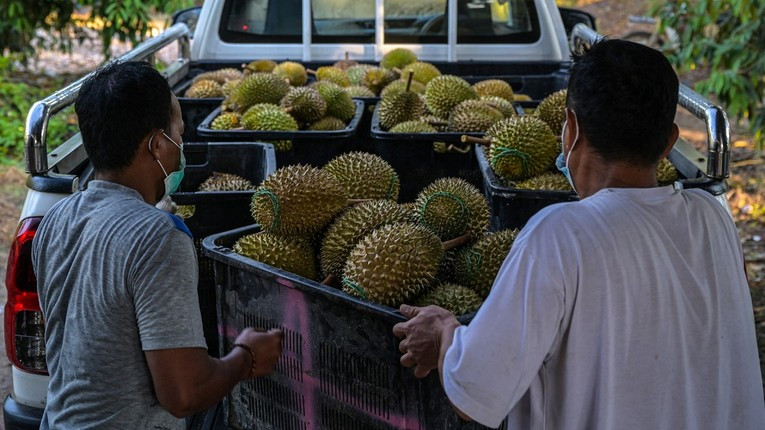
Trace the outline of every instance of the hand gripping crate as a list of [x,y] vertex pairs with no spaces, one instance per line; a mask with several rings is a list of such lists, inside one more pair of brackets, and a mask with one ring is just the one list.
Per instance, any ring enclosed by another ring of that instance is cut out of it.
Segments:
[[208,350],[211,355],[218,356],[218,338],[213,266],[212,261],[201,254],[202,239],[208,235],[251,224],[253,220],[249,208],[254,191],[197,192],[199,185],[215,172],[231,173],[244,177],[257,186],[276,169],[273,145],[261,143],[184,143],[184,151],[187,161],[184,178],[177,192],[171,195],[172,200],[178,205],[194,206],[194,214],[184,221],[193,235],[199,269],[198,289],[204,332],[208,345]]
[[322,168],[328,161],[339,155],[356,149],[355,139],[364,111],[364,102],[360,100],[354,100],[356,110],[354,116],[345,129],[332,131],[269,131],[243,130],[214,130],[210,128],[212,122],[220,113],[220,108],[215,109],[197,128],[197,135],[206,141],[257,141],[292,140],[292,149],[288,151],[276,151],[277,167],[302,163]]
[[543,208],[552,204],[579,200],[577,195],[571,191],[530,190],[520,189],[505,186],[495,174],[486,157],[485,150],[482,145],[476,145],[476,155],[483,179],[483,191],[489,202],[490,208],[490,230],[495,231],[510,228],[522,228],[530,218]]
[[[240,383],[225,399],[225,416],[228,427],[285,430],[389,430],[484,429],[481,425],[460,421],[443,392],[436,371],[423,380],[414,379],[412,370],[401,367],[397,340],[392,333],[393,324],[405,320],[397,311],[389,307],[359,300],[341,291],[252,260],[230,251],[233,243],[242,236],[260,231],[258,226],[249,226],[205,238],[202,252],[214,261],[219,323],[222,353],[228,353],[237,334],[244,328],[250,326],[263,329],[280,328],[284,333],[282,354],[272,375]],[[460,319],[465,323],[469,322],[469,315]]]

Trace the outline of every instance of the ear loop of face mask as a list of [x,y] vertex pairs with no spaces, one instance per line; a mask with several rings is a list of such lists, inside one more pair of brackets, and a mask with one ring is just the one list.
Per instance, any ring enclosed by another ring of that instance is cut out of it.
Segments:
[[[181,154],[183,157],[183,152],[182,146],[179,145],[171,138],[165,133],[161,133],[177,147],[181,150]],[[155,160],[159,165],[162,170],[165,177],[168,177],[169,175],[164,168],[160,160],[155,158]],[[149,140],[148,145],[149,150],[151,153],[151,143],[156,134],[156,133],[157,132],[153,133]],[[182,171],[182,166],[181,169]]]
[[566,177],[575,193],[577,193],[569,167],[569,160],[575,146],[578,141],[579,133],[578,119],[575,112],[567,108],[566,110],[571,112],[574,116],[576,127],[576,133],[574,141],[568,154],[564,159],[565,144],[564,139],[565,131],[568,124],[568,118],[564,123],[561,134],[561,144],[562,148],[561,153],[556,161],[556,166]]

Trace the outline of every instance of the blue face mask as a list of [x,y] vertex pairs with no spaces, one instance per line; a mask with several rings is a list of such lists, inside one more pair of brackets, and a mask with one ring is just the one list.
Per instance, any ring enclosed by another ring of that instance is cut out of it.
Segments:
[[572,110],[577,126],[577,131],[572,145],[568,155],[564,157],[564,136],[567,125],[567,119],[563,126],[561,136],[561,141],[562,149],[559,155],[556,160],[556,166],[559,171],[564,174],[576,194],[576,189],[568,166],[570,157],[577,142],[578,141],[579,131],[578,121],[575,114]]
[[[179,169],[168,174],[159,160],[156,160],[165,175],[164,183],[165,191],[163,198],[168,196],[177,190],[184,176],[184,171],[186,163],[185,156],[183,150],[183,146],[178,144],[164,132],[162,134],[176,146],[180,151],[180,162]],[[151,138],[149,142],[149,147],[151,147]]]

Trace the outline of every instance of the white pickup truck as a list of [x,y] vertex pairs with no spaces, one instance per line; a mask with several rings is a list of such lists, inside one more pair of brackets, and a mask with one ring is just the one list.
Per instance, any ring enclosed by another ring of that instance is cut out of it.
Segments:
[[[377,62],[389,50],[403,46],[416,52],[420,59],[436,64],[445,73],[474,76],[501,77],[537,100],[565,85],[571,46],[595,41],[594,18],[582,12],[557,7],[554,0],[347,0],[206,0],[203,6],[176,13],[177,23],[158,36],[139,45],[118,60],[151,60],[160,48],[177,43],[177,57],[163,72],[174,88],[196,72],[240,65],[257,58],[299,61],[312,67],[333,63],[347,55],[360,62]],[[4,401],[5,429],[37,429],[45,406],[48,378],[45,357],[44,325],[30,258],[32,239],[41,220],[54,203],[83,188],[94,174],[79,134],[48,152],[47,128],[50,117],[75,102],[82,79],[36,103],[30,110],[24,135],[28,192],[10,254],[6,282],[8,294],[4,317],[6,353],[12,365],[13,390]],[[676,144],[670,159],[686,179],[681,186],[705,188],[727,206],[724,196],[729,158],[729,127],[724,111],[681,85],[679,104],[707,123],[709,151],[703,155],[681,140]],[[220,428],[225,426],[218,407],[187,420],[190,428]],[[547,76],[546,85],[539,85],[537,76]]]

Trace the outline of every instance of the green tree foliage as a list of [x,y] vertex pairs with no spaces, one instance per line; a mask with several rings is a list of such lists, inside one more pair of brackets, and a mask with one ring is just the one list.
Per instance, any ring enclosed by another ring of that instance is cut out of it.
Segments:
[[657,2],[655,9],[659,14],[663,26],[670,26],[679,32],[680,38],[680,50],[667,52],[668,56],[680,70],[692,70],[698,68],[709,68],[710,76],[696,85],[696,90],[705,95],[714,94],[726,108],[728,114],[735,119],[748,119],[760,150],[765,142],[765,56],[762,51],[765,46],[765,0],[696,0],[684,1]]
[[0,0],[0,52],[20,53],[25,58],[33,54],[38,47],[54,47],[65,50],[71,47],[73,41],[84,36],[78,26],[83,24],[81,19],[72,17],[76,6],[79,11],[90,12],[89,21],[103,23],[103,28],[100,32],[106,55],[114,37],[134,44],[144,39],[148,34],[151,15],[156,12],[169,13],[193,5],[193,0],[80,0],[76,2],[72,0],[50,0],[44,1],[22,0]]

